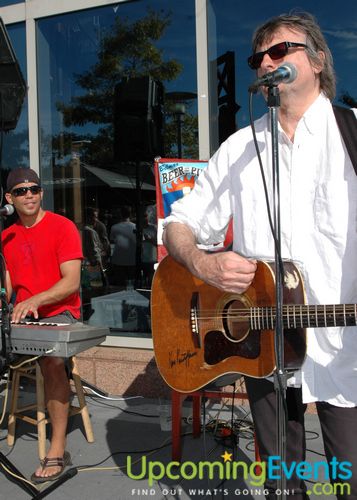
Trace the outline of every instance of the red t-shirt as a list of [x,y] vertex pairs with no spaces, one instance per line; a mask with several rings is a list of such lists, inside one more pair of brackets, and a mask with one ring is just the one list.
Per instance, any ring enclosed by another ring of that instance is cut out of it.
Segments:
[[[13,289],[16,294],[16,304],[50,288],[61,279],[60,265],[66,261],[83,258],[80,234],[74,223],[65,217],[46,211],[41,221],[33,227],[26,228],[18,221],[3,231],[2,239],[3,243],[3,251],[7,269],[10,275]],[[79,292],[75,292],[61,301],[54,304],[44,305],[39,308],[39,317],[53,316],[67,310],[76,318],[80,318],[80,299]]]

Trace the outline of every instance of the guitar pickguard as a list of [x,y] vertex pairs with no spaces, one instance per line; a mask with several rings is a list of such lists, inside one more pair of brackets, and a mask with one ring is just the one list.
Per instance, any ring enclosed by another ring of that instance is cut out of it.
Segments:
[[232,356],[238,356],[247,359],[255,359],[259,357],[260,353],[260,338],[261,332],[256,330],[257,331],[250,331],[249,336],[244,339],[243,341],[235,343],[230,340],[220,331],[210,331],[205,335],[204,344],[204,360],[209,365],[214,365]]

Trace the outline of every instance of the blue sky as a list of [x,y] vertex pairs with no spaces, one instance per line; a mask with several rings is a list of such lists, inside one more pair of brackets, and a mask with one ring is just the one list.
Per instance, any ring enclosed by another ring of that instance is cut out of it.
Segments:
[[[230,50],[235,51],[237,101],[242,107],[238,114],[239,127],[247,122],[248,85],[255,79],[255,73],[248,68],[246,61],[251,51],[251,39],[254,29],[269,18],[292,10],[301,11],[307,11],[314,15],[322,29],[333,55],[337,79],[337,98],[344,90],[357,99],[357,71],[355,70],[357,59],[357,0],[314,0],[299,0],[299,3],[289,0],[267,2],[263,0],[249,2],[238,0],[210,0],[211,7],[210,28],[210,36],[211,46],[215,47],[218,55]],[[258,98],[256,111],[258,115],[265,110],[263,100]]]

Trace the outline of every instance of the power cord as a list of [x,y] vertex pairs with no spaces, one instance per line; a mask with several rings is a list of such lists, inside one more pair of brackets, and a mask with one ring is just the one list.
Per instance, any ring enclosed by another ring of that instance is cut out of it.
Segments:
[[124,401],[128,400],[137,399],[143,398],[143,396],[137,396],[119,397],[107,396],[99,392],[98,392],[91,387],[87,386],[84,383],[83,388],[83,389],[90,390],[94,394],[97,396],[106,400],[115,401]]
[[[101,398],[99,399],[104,399],[105,401],[100,401],[100,404],[107,407],[112,408],[118,409],[124,413],[131,415],[139,416],[147,418],[159,418],[159,414],[146,414],[138,412],[135,412],[131,410],[128,410],[117,405],[112,405],[105,402],[107,399],[108,401],[108,398],[101,395],[97,397]],[[86,395],[91,399],[96,401],[96,397],[90,394]],[[110,399],[113,401],[119,401],[119,399]]]

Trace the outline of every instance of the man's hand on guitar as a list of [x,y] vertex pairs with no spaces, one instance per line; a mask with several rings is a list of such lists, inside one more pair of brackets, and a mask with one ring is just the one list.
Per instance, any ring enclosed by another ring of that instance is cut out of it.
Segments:
[[208,253],[201,253],[200,257],[194,264],[195,271],[194,273],[204,281],[220,289],[241,294],[245,292],[251,284],[254,278],[257,265],[257,260],[249,260],[231,251],[226,252]]

